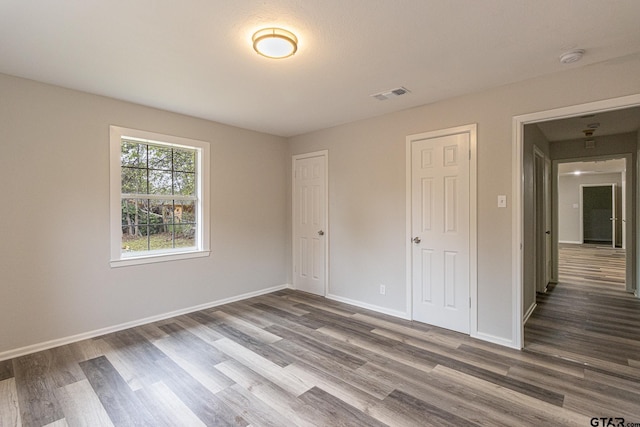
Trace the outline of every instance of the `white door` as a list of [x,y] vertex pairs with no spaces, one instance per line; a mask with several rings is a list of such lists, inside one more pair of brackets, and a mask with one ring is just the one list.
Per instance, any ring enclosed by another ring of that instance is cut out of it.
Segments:
[[411,153],[412,235],[413,239],[412,248],[413,319],[423,322],[469,334],[470,324],[470,198],[470,132],[463,132],[444,136],[429,137],[427,133],[424,138],[411,141]]
[[296,289],[324,296],[326,292],[327,238],[327,152],[318,152],[293,157],[293,268],[293,285]]

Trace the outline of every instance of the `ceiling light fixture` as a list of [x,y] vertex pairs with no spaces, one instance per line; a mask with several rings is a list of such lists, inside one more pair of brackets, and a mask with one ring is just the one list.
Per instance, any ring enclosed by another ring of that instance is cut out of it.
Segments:
[[296,53],[298,41],[297,37],[292,33],[286,30],[279,28],[266,28],[256,32],[252,38],[253,42],[253,46],[256,52],[265,57],[275,59],[287,58]]
[[576,49],[565,52],[559,58],[560,62],[564,63],[562,64],[567,64],[579,61],[584,56],[585,52],[585,50],[581,49]]

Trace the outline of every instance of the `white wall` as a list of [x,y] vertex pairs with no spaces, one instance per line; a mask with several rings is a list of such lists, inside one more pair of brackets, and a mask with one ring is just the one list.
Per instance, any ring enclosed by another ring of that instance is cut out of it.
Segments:
[[[280,285],[287,283],[288,229],[286,207],[287,144],[284,139],[176,114],[7,76],[0,74],[0,179],[2,183],[3,205],[0,223],[0,354],[27,346],[83,333]],[[207,258],[111,269],[109,264],[109,128],[111,124],[208,141],[211,145],[211,256]]]
[[574,175],[561,175],[558,179],[558,219],[559,223],[558,232],[558,238],[560,243],[582,243],[580,231],[580,215],[581,211],[579,207],[581,186],[583,184],[618,184],[618,190],[616,197],[621,194],[620,190],[622,182],[622,176],[620,172],[613,174],[587,174],[578,176]]
[[[329,191],[330,291],[333,295],[401,312],[406,311],[407,287],[405,245],[405,139],[408,135],[478,122],[478,329],[483,336],[505,343],[514,343],[512,303],[512,252],[511,193],[513,176],[511,171],[512,149],[512,120],[513,116],[632,94],[640,92],[640,58],[634,56],[622,61],[597,64],[428,105],[290,138],[290,154],[297,154],[324,149],[329,149]],[[497,209],[496,200],[498,194],[508,195],[508,209]],[[380,283],[386,284],[386,296],[380,295],[377,290]]]

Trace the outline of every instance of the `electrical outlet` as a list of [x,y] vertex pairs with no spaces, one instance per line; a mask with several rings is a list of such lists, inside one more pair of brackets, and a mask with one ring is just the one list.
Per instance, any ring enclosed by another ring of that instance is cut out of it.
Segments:
[[386,286],[381,284],[380,287],[380,293],[381,295],[385,295],[386,293]]

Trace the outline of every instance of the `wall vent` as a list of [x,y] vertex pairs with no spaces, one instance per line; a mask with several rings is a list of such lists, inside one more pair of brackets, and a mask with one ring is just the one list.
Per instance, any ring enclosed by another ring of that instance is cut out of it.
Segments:
[[378,100],[382,101],[404,95],[411,92],[409,90],[403,87],[398,87],[400,88],[397,88],[371,95],[370,96]]

